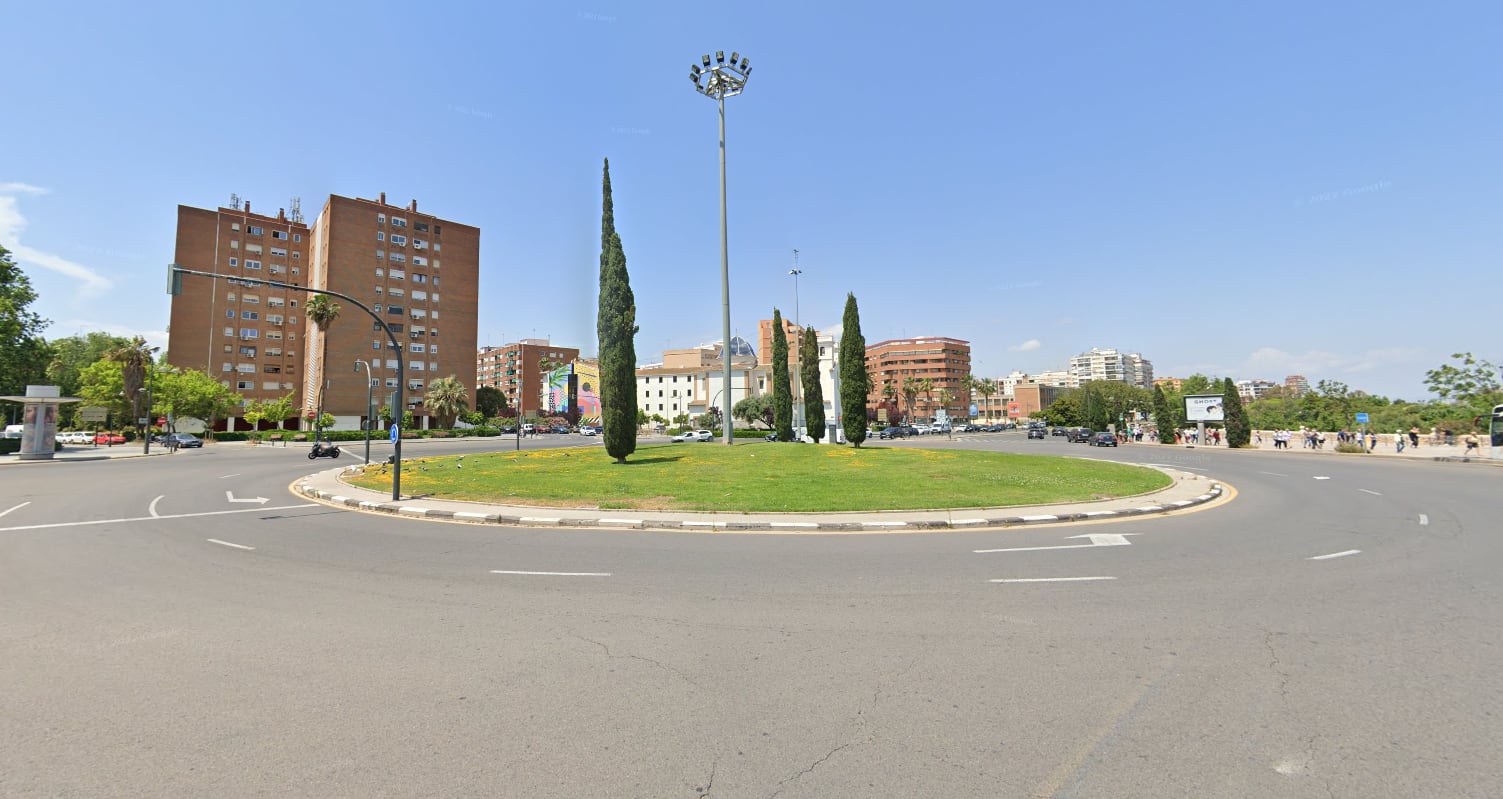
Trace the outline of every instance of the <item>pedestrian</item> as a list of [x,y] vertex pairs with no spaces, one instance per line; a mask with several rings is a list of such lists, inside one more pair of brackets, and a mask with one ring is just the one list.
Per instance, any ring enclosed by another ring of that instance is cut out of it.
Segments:
[[1464,439],[1466,445],[1466,449],[1463,455],[1470,455],[1475,449],[1480,456],[1480,443],[1478,435],[1474,431],[1468,433]]
[[1405,448],[1405,435],[1402,429],[1398,429],[1395,433],[1396,452],[1401,454]]
[[1368,446],[1367,448],[1369,453],[1375,451],[1378,439],[1376,433],[1372,431],[1368,431]]
[[1420,432],[1419,427],[1416,425],[1411,427],[1409,432],[1410,446],[1413,448],[1419,448],[1419,438]]

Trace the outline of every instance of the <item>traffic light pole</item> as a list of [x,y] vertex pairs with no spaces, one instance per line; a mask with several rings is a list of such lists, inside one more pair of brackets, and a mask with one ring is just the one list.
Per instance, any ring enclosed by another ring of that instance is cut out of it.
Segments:
[[377,313],[355,298],[338,292],[301,286],[278,281],[235,276],[188,269],[175,264],[169,264],[168,277],[168,294],[176,296],[181,293],[182,275],[191,275],[210,278],[214,280],[232,279],[246,285],[265,286],[303,293],[311,293],[332,296],[348,302],[369,314],[385,333],[393,350],[397,355],[397,383],[394,406],[392,410],[398,432],[393,441],[394,451],[392,474],[392,501],[400,501],[401,450],[400,421],[404,407],[405,365],[403,351],[390,327]]

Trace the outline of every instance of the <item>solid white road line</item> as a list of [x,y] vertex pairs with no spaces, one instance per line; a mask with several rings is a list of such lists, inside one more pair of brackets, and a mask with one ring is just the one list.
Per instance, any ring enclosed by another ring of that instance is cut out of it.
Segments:
[[1278,473],[1265,471],[1261,471],[1258,473],[1274,476],[1286,477],[1289,475],[1282,473]]
[[1318,480],[1327,480],[1332,479],[1328,476],[1314,476],[1313,479]]
[[1028,547],[997,549],[984,549],[972,550],[976,554],[984,554],[1006,552],[1017,552],[1074,549],[1081,548],[1093,548],[1097,546],[1096,544],[1077,544],[1075,545],[1060,545]]
[[1087,577],[1031,578],[1001,579],[993,579],[988,582],[995,583],[1039,583],[1062,582],[1105,581],[1115,580],[1117,578],[1110,576],[1091,576]]
[[1322,560],[1338,558],[1351,555],[1359,554],[1362,550],[1354,550],[1350,550],[1307,558],[1307,560]]
[[208,512],[175,514],[158,516],[136,517],[57,523],[37,524],[0,528],[0,532],[6,532],[86,526],[167,519],[191,518],[255,512],[262,512],[319,507],[318,503],[305,503],[303,504],[265,508],[241,509]]
[[1359,488],[1358,491],[1370,494],[1376,496],[1383,496],[1380,492]]
[[607,577],[612,576],[610,573],[566,572],[530,571],[500,570],[491,570],[491,574],[536,576],[555,576],[578,577]]
[[254,547],[237,544],[217,539],[210,538],[205,541],[228,547],[244,550],[254,551]]
[[149,505],[148,511],[150,516],[158,518],[161,516],[157,511],[157,505],[165,495],[155,497]]
[[12,512],[20,509],[30,504],[30,501],[26,501],[0,512],[0,518]]
[[238,476],[240,476],[240,473],[232,473],[234,474],[225,475],[218,478],[219,479],[226,479]]
[[1419,514],[1419,525],[1425,526],[1429,524],[1429,520],[1427,514]]

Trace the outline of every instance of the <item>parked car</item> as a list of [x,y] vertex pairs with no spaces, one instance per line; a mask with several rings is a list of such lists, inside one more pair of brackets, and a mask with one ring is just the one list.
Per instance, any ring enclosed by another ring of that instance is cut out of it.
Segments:
[[551,432],[557,434],[566,434],[570,432],[568,425],[555,425],[551,428]]
[[1030,428],[1027,435],[1028,439],[1038,439],[1042,440],[1046,438],[1046,431],[1042,428]]
[[171,446],[175,445],[180,448],[201,448],[203,444],[202,440],[192,434],[182,433],[171,433],[166,438],[166,445]]
[[913,434],[910,428],[900,425],[886,427],[878,432],[878,439],[888,440],[908,437]]
[[1092,431],[1087,428],[1080,427],[1078,428],[1069,428],[1065,434],[1068,442],[1075,443],[1088,443],[1092,435]]
[[695,431],[686,431],[671,437],[671,441],[676,442],[688,442],[698,440]]
[[1068,436],[1070,429],[1062,426],[1056,426],[1051,431],[1051,435],[1056,436]]
[[100,432],[94,436],[93,440],[95,444],[104,445],[117,445],[126,443],[126,438],[120,433]]
[[1089,443],[1093,446],[1107,446],[1118,447],[1118,442],[1116,436],[1110,432],[1097,432],[1091,438]]
[[709,430],[698,430],[694,432],[695,440],[702,442],[710,442],[714,440],[714,434]]
[[586,436],[595,436],[600,432],[598,427],[587,425],[581,425],[579,429],[580,434]]

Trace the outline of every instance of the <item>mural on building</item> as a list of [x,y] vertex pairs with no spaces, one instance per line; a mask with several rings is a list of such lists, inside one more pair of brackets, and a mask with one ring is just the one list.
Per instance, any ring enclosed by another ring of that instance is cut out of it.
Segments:
[[600,402],[598,394],[599,374],[598,360],[581,360],[560,367],[544,376],[543,403],[548,415],[565,416],[570,411],[569,378],[572,373],[577,377],[577,401],[580,424],[599,424],[601,416]]

